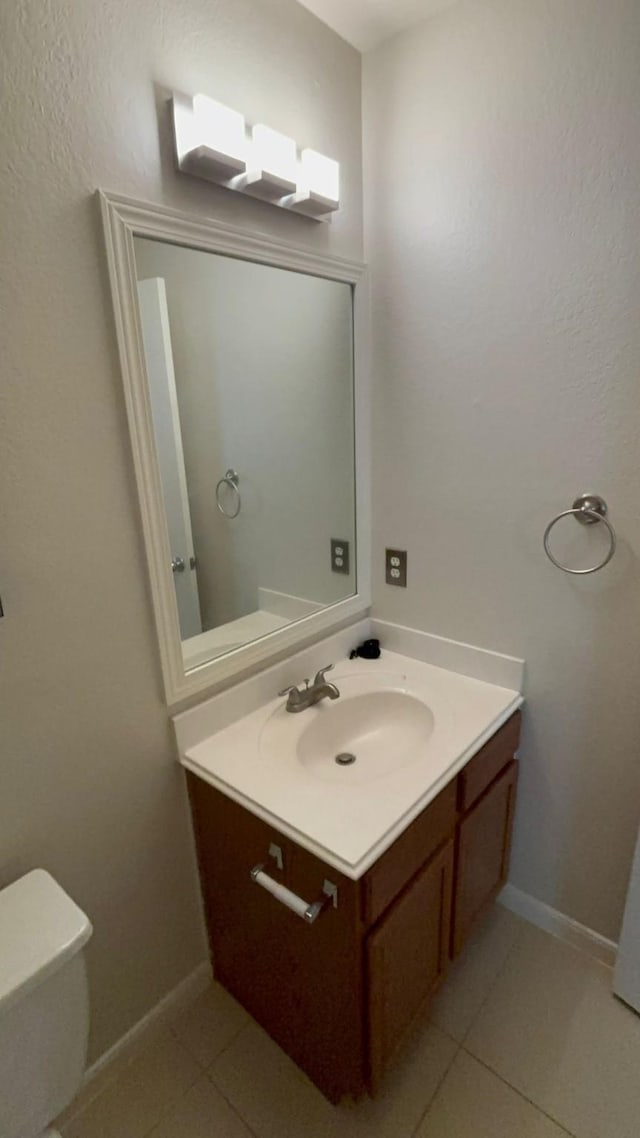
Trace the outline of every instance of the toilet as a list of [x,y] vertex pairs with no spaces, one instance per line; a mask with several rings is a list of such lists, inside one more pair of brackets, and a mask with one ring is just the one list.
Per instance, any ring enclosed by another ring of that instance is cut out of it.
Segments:
[[72,1100],[80,1087],[86,1064],[89,1017],[88,987],[83,950],[93,931],[88,918],[45,870],[37,869],[0,891],[0,1135],[4,1138],[60,1138],[49,1125]]

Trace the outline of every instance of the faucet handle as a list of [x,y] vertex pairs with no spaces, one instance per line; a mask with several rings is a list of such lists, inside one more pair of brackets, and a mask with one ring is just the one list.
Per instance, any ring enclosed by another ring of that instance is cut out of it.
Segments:
[[[278,696],[281,697],[287,696],[292,693],[301,694],[301,688],[294,684],[287,687],[281,691],[278,692]],[[305,689],[309,689],[310,680],[306,677],[304,681]]]
[[314,685],[321,684],[325,681],[325,677],[326,673],[334,668],[334,664],[331,664],[317,671],[314,681]]

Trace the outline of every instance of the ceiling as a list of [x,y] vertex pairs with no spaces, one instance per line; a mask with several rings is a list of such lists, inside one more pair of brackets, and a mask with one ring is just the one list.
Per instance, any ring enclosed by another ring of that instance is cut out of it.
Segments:
[[455,4],[458,0],[299,0],[303,5],[346,40],[364,53],[384,40],[438,12]]

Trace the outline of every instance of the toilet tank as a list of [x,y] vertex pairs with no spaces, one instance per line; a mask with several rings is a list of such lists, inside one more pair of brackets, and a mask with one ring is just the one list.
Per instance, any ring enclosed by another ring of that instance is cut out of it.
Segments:
[[86,972],[82,950],[92,932],[89,920],[45,870],[35,870],[0,892],[0,1135],[4,1138],[35,1138],[70,1103],[79,1088],[85,1068],[89,1021],[89,1007]]

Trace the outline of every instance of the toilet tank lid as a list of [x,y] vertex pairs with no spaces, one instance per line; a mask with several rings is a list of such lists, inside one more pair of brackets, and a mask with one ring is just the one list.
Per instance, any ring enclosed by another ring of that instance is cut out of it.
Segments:
[[91,922],[46,870],[36,869],[0,891],[0,1013],[4,1013],[7,1009],[59,968],[85,945],[92,933]]

